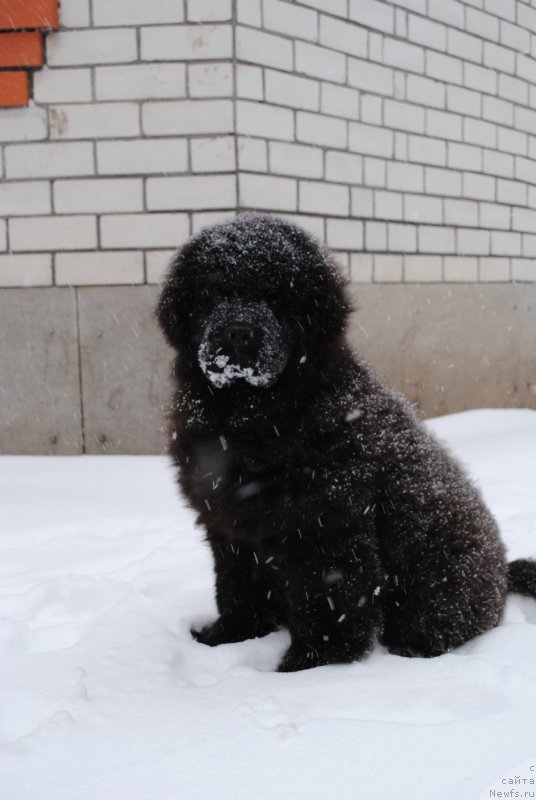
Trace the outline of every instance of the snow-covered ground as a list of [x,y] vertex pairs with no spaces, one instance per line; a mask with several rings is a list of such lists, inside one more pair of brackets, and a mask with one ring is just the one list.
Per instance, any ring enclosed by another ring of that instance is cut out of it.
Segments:
[[[212,649],[191,640],[189,627],[215,615],[210,557],[190,513],[177,498],[171,470],[164,457],[6,457],[0,459],[0,648],[1,797],[5,800],[276,800],[317,800],[453,800],[495,796],[486,790],[495,780],[497,791],[536,791],[535,784],[508,784],[508,774],[536,780],[536,600],[511,596],[502,626],[447,655],[429,660],[396,658],[379,647],[364,662],[288,674],[273,672],[290,639],[286,632]],[[536,411],[472,411],[428,423],[468,465],[498,519],[511,557],[536,555]]]

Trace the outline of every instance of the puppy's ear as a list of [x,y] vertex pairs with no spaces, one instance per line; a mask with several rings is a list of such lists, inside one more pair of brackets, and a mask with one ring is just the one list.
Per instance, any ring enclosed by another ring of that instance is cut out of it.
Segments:
[[180,251],[174,257],[170,265],[155,311],[155,315],[160,327],[164,334],[168,343],[173,347],[177,349],[180,343],[183,312],[183,306],[180,282],[180,276],[182,268],[182,256]]

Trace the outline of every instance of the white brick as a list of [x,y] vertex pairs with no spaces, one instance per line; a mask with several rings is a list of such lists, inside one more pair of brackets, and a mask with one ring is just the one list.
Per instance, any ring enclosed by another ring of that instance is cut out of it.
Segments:
[[175,61],[178,57],[185,62],[232,58],[232,29],[230,25],[190,25],[174,26],[165,26],[141,28],[141,59],[152,61]]
[[352,119],[359,119],[359,93],[356,89],[334,85],[329,83],[322,83],[321,106],[322,113]]
[[0,256],[0,287],[17,287],[46,286],[52,284],[52,254],[38,253],[40,254],[21,254],[17,255],[11,254]]
[[194,138],[190,142],[192,165],[192,170],[197,173],[204,172],[231,172],[235,170],[236,166],[234,137],[212,137],[210,138]]
[[[286,213],[282,215],[284,219],[288,220],[292,223],[302,227],[312,235],[323,242],[325,238],[325,221],[323,217],[306,215]],[[341,257],[339,253],[337,257]]]
[[471,145],[461,144],[450,142],[448,144],[448,167],[462,169],[473,171],[481,171],[482,167],[482,152],[481,148]]
[[109,30],[65,31],[51,34],[47,39],[47,62],[49,66],[72,66],[81,65],[123,63],[135,61],[137,57],[136,31],[132,28],[118,28]]
[[224,212],[220,211],[214,212],[198,212],[192,214],[192,234],[199,232],[204,227],[225,221],[236,217],[236,213],[234,210]]
[[510,47],[521,52],[528,52],[530,48],[530,32],[523,28],[504,21],[500,23],[500,42],[507,47]]
[[517,6],[517,22],[521,27],[526,28],[536,34],[536,10],[520,3]]
[[444,260],[444,280],[451,282],[473,282],[478,280],[478,258],[450,257],[446,256]]
[[364,241],[363,230],[363,223],[355,220],[349,220],[327,219],[327,235],[326,240],[329,247],[351,251],[362,250]]
[[384,188],[386,187],[386,160],[370,157],[364,157],[364,181],[365,185],[373,187]]
[[473,116],[480,116],[481,99],[481,95],[477,92],[459,87],[450,85],[447,88],[447,108],[452,111]]
[[7,248],[7,225],[5,221],[0,219],[0,251],[5,251]]
[[529,88],[527,82],[504,74],[499,74],[498,83],[498,94],[507,100],[525,105],[528,104],[529,92]]
[[99,26],[127,25],[158,24],[174,22],[182,22],[184,18],[182,4],[174,0],[158,0],[158,2],[148,2],[146,0],[100,0],[92,0],[94,25]]
[[287,178],[250,174],[239,175],[239,207],[265,209],[273,211],[297,211],[297,180]]
[[462,255],[490,255],[490,232],[486,230],[468,229],[459,229],[457,236],[457,250]]
[[187,20],[193,22],[201,22],[224,21],[232,19],[232,0],[219,0],[215,3],[214,0],[187,0]]
[[396,131],[395,134],[395,160],[402,161],[408,161],[408,134]]
[[373,217],[373,208],[374,194],[371,189],[362,187],[351,187],[351,217]]
[[321,150],[314,147],[276,142],[271,142],[269,146],[270,160],[270,167],[271,171],[277,174],[300,177],[319,178],[323,178],[323,155]]
[[447,144],[441,140],[429,137],[415,136],[409,136],[409,161],[438,165],[446,165]]
[[385,128],[366,125],[359,123],[350,123],[349,130],[349,149],[355,152],[370,155],[383,156],[387,158],[393,158],[394,139],[393,132]]
[[426,110],[426,132],[428,135],[451,140],[462,140],[462,117],[452,113],[429,109]]
[[424,73],[424,52],[423,48],[395,39],[386,38],[384,42],[384,62],[389,65],[406,71],[420,73]]
[[6,163],[6,173],[9,178],[18,178],[29,177],[33,178],[46,177],[78,176],[94,174],[93,148],[90,142],[72,143],[65,143],[30,144],[8,146],[5,151]]
[[33,76],[33,90],[34,98],[37,103],[57,103],[90,101],[92,97],[91,80],[91,73],[89,69],[55,69],[36,71]]
[[373,271],[373,259],[372,255],[357,253],[352,253],[350,260],[350,277],[352,282],[361,283],[368,283],[372,281]]
[[442,259],[438,256],[428,256],[413,255],[404,257],[404,280],[408,282],[440,282],[442,277]]
[[294,38],[316,40],[318,32],[318,14],[313,11],[278,0],[263,0],[263,21],[266,28]]
[[484,42],[484,53],[483,60],[485,66],[502,72],[515,73],[515,53],[507,48],[488,42]]
[[504,2],[504,0],[484,0],[484,7],[487,12],[511,21],[515,23],[516,11],[515,3]]
[[495,41],[499,41],[499,21],[496,17],[473,8],[466,8],[466,14],[465,27],[469,32],[474,33],[481,37]]
[[526,131],[533,135],[536,130],[536,110],[530,110],[525,108],[515,107],[515,127],[523,131]]
[[464,141],[471,143],[493,148],[496,147],[497,133],[495,124],[467,117],[464,121]]
[[275,35],[238,26],[236,30],[236,56],[239,61],[244,61],[284,70],[292,71],[293,61],[293,49],[291,41]]
[[61,0],[61,9],[60,20],[62,28],[79,28],[88,27],[90,24],[89,0]]
[[438,50],[446,50],[446,41],[447,39],[445,26],[419,16],[409,15],[409,30],[408,39],[413,42]]
[[180,210],[203,209],[224,209],[236,205],[236,184],[234,175],[209,175],[205,176],[189,176],[154,178],[147,179],[146,187],[147,199],[147,209],[152,210],[168,210],[175,209]]
[[377,125],[382,125],[382,111],[383,101],[381,97],[371,95],[361,94],[361,122]]
[[187,214],[125,214],[105,215],[100,219],[101,244],[103,248],[128,249],[150,247],[176,247],[185,241],[189,234],[189,224]]
[[263,81],[263,71],[261,67],[238,64],[236,67],[236,87],[237,97],[247,99],[256,100],[260,100],[264,99]]
[[382,255],[374,255],[374,278],[375,282],[394,282],[398,283],[402,281],[403,275],[403,257],[399,255]]
[[439,82],[417,75],[408,74],[406,78],[406,98],[408,101],[438,108],[445,108],[445,86]]
[[390,128],[399,129],[419,133],[423,133],[425,128],[425,113],[424,109],[418,106],[391,100],[384,100],[384,115],[385,125]]
[[364,60],[348,58],[348,84],[365,91],[383,95],[392,96],[394,92],[394,70]]
[[[480,226],[484,228],[497,229],[510,229],[511,218],[514,219],[514,214],[508,206],[491,203],[483,203],[480,203]],[[524,208],[520,211],[525,211]],[[516,229],[515,223],[513,226]]]
[[[518,231],[527,231],[531,233],[536,233],[536,211],[531,209],[515,208],[511,210],[512,229]],[[510,215],[510,209],[506,208],[506,210]],[[510,227],[508,226],[499,226],[502,227]]]
[[525,205],[527,201],[527,187],[524,183],[502,179],[497,179],[497,200],[503,203],[507,203],[515,205]]
[[360,156],[338,151],[328,151],[326,154],[326,180],[335,182],[357,184],[361,183],[363,179],[363,160]]
[[166,98],[185,97],[186,91],[185,64],[136,64],[124,66],[100,67],[95,69],[96,91],[97,100],[123,100],[157,98]]
[[418,226],[418,233],[419,251],[422,252],[447,254],[445,253],[454,253],[456,249],[455,244],[455,231],[453,228],[438,226]]
[[419,223],[443,224],[442,200],[439,198],[434,198],[418,195],[407,194],[404,198],[405,212],[404,219],[409,222]]
[[387,166],[387,182],[388,188],[400,190],[406,192],[414,192],[421,193],[424,188],[424,170],[422,166],[407,164],[396,162],[389,162]]
[[495,178],[478,174],[478,173],[467,172],[463,174],[463,196],[467,198],[487,200],[493,200],[495,195]]
[[478,220],[478,204],[474,201],[458,199],[447,199],[444,200],[444,220],[446,225],[465,226],[477,227],[479,223]]
[[483,43],[481,39],[454,29],[449,27],[447,38],[447,52],[452,55],[468,60],[480,63],[482,62],[483,48]]
[[45,181],[35,181],[25,182],[0,182],[0,217],[43,214],[50,214],[51,208],[49,183]]
[[236,7],[236,14],[237,22],[256,27],[260,27],[262,24],[261,0],[237,0]]
[[512,103],[497,98],[484,95],[483,98],[483,110],[482,114],[483,118],[489,120],[511,126],[513,125],[513,117],[514,113]]
[[99,173],[108,175],[133,174],[171,173],[184,171],[188,168],[187,149],[187,142],[182,139],[141,139],[97,142],[97,161]]
[[514,156],[507,154],[498,152],[495,150],[483,150],[483,171],[486,173],[509,178],[514,178]]
[[337,20],[332,17],[322,15],[320,19],[320,44],[335,50],[344,52],[350,55],[367,58],[367,31],[352,24]]
[[417,239],[416,226],[412,225],[393,223],[388,223],[388,250],[396,252],[412,252],[416,251]]
[[232,65],[227,62],[207,62],[209,63],[194,64],[188,65],[188,84],[190,96],[195,98],[212,97],[231,97],[233,92],[233,84]]
[[403,195],[399,193],[379,190],[375,192],[375,217],[379,219],[386,219],[401,220],[403,217]]
[[516,64],[516,72],[519,77],[525,79],[533,84],[536,82],[536,65],[533,58],[519,54],[518,53]]
[[532,282],[536,281],[536,271],[534,259],[512,259],[512,280],[517,281],[528,281]]
[[526,155],[528,139],[527,134],[508,128],[498,127],[498,149],[501,151],[505,151],[516,154]]
[[296,58],[296,70],[311,76],[340,83],[344,83],[346,78],[346,61],[345,56],[332,50],[322,47],[297,41],[295,46]]
[[491,231],[491,255],[521,255],[521,234],[517,233]]
[[465,16],[464,11],[464,5],[456,0],[450,0],[446,3],[445,0],[428,0],[428,15],[432,18],[463,29]]
[[169,250],[146,251],[146,264],[147,282],[150,284],[157,284],[162,282],[166,275],[170,263],[174,255],[175,251],[171,249]]
[[264,140],[245,137],[238,137],[238,167],[240,171],[263,172],[268,172],[268,167],[267,144]]
[[290,140],[294,139],[294,113],[289,109],[247,101],[236,101],[236,132],[242,134],[267,137],[277,139]]
[[[427,76],[448,82],[461,84],[463,71],[462,69],[463,63],[460,59],[438,53],[431,52],[427,52],[426,61],[426,72]],[[440,1],[444,4],[444,0]]]
[[388,0],[396,5],[408,10],[415,11],[422,14],[426,14],[426,10],[427,0]]
[[75,180],[77,179],[54,181],[54,205],[56,213],[100,213],[120,211],[140,211],[143,207],[143,185],[141,179],[110,179],[99,178],[93,179]]
[[530,257],[532,258],[536,257],[536,235],[530,235],[524,234],[522,237],[522,253],[524,257]]
[[332,216],[347,216],[349,213],[349,188],[344,186],[335,185],[322,182],[304,181],[300,181],[299,190],[299,210],[308,213],[328,214]]
[[383,222],[371,221],[367,221],[365,224],[365,246],[368,251],[378,251],[382,252],[387,250],[387,224]]
[[506,258],[479,258],[479,277],[481,281],[495,282],[506,281],[510,281],[510,259]]
[[55,276],[57,285],[86,285],[135,284],[144,282],[143,253],[138,251],[112,252],[99,251],[64,254],[58,253],[55,258]]
[[110,138],[136,136],[140,134],[139,121],[139,110],[137,104],[131,103],[110,103],[100,104],[89,104],[54,106],[49,107],[50,133],[52,139],[69,139]]
[[47,138],[47,117],[46,110],[41,108],[1,108],[1,114],[2,126],[1,128],[0,141],[4,142],[15,141],[26,141],[41,140]]
[[313,80],[266,69],[265,74],[265,82],[266,100],[269,102],[292,107],[318,111],[320,106],[320,86],[318,82]]
[[83,250],[97,248],[96,221],[94,216],[78,216],[71,215],[67,216],[13,218],[9,222],[10,248],[15,251]]
[[231,100],[188,100],[184,101],[156,101],[143,104],[142,113],[143,131],[147,135],[222,133],[231,133],[233,129],[233,105]]
[[468,63],[464,65],[464,82],[466,86],[472,89],[493,94],[497,93],[497,76],[496,71],[473,64]]
[[385,3],[374,0],[350,0],[349,17],[361,25],[390,33],[394,32],[394,9]]
[[346,121],[323,115],[318,115],[306,112],[297,112],[297,139],[306,143],[323,145],[336,148],[345,148],[347,143],[347,125]]

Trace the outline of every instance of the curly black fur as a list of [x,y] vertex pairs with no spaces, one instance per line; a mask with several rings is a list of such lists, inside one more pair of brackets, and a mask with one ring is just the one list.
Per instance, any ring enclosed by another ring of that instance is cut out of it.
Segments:
[[[349,309],[343,281],[328,253],[308,234],[284,220],[260,215],[246,215],[202,231],[177,252],[159,302],[157,317],[169,342],[179,352],[173,369],[177,387],[172,407],[170,448],[182,489],[206,530],[215,561],[218,620],[193,635],[209,646],[261,636],[284,624],[293,638],[279,669],[284,672],[362,658],[378,639],[396,654],[436,656],[499,624],[507,594],[508,569],[495,522],[472,483],[449,453],[423,428],[406,399],[383,384],[366,363],[351,352],[343,337]],[[510,589],[522,587],[534,594],[536,564],[524,562],[511,575]],[[250,344],[258,339],[250,353],[229,349],[236,331]]]

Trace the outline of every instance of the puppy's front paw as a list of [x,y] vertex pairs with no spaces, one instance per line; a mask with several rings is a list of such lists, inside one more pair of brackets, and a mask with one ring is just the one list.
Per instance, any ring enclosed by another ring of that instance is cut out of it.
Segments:
[[278,668],[278,672],[292,672],[312,668],[327,662],[321,660],[320,655],[317,650],[310,648],[303,648],[292,645],[284,656]]
[[270,631],[267,630],[260,632],[255,625],[247,625],[231,616],[221,616],[212,623],[205,626],[199,631],[192,629],[190,634],[199,642],[211,646],[216,646],[221,644],[238,642],[261,635]]

